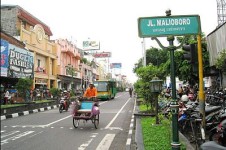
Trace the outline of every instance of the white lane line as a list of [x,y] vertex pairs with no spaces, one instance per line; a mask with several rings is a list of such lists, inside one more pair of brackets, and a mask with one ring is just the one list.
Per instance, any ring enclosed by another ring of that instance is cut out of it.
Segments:
[[110,122],[105,128],[106,129],[108,129],[118,116],[121,112],[128,102],[129,102],[130,98],[127,100],[127,101],[118,112]]
[[45,131],[41,131],[37,133],[30,136],[29,135],[30,138],[40,134]]
[[1,135],[1,139],[14,134],[19,132],[21,131],[11,131],[11,132]]
[[49,126],[56,123],[68,118],[72,116],[70,115],[66,117],[65,117],[50,123],[45,125],[44,126],[48,127]]
[[108,150],[115,136],[115,134],[107,134],[100,143],[96,149],[97,150]]
[[30,134],[34,132],[35,131],[28,131],[24,132],[15,136],[9,138],[4,140],[1,140],[1,145],[9,143],[10,140],[13,141],[20,138]]

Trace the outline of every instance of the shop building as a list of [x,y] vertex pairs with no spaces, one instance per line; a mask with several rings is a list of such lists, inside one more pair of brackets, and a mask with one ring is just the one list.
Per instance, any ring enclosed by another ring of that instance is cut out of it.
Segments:
[[1,92],[2,92],[6,89],[14,91],[15,90],[15,86],[18,81],[19,78],[31,78],[31,80],[34,76],[34,72],[33,70],[34,64],[34,53],[29,51],[25,49],[25,45],[24,43],[9,35],[3,31],[1,31],[1,73],[0,77],[1,83]]
[[81,56],[79,51],[75,44],[65,39],[57,39],[55,41],[57,49],[57,71],[58,77],[57,84],[59,89],[66,90],[72,90],[75,92],[80,89],[81,83],[81,72],[79,67]]
[[49,27],[38,19],[19,6],[17,5],[1,5],[1,24],[2,30],[6,32],[6,33],[20,41],[25,45],[25,49],[29,50],[30,52],[34,53],[34,63],[33,70],[34,74],[33,79],[33,88],[48,88],[57,87],[57,58],[56,47],[55,42],[50,40],[52,33]]

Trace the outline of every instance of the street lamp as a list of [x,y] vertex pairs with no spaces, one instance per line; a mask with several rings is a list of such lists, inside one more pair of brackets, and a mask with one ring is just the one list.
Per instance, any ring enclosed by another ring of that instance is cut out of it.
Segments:
[[[83,89],[82,86],[82,63],[79,64],[79,69],[81,73],[80,74],[81,81],[80,86],[81,90]],[[81,91],[81,92],[82,92],[83,91]]]
[[150,82],[150,91],[155,95],[155,99],[156,113],[155,112],[156,118],[156,124],[159,124],[158,111],[158,94],[161,92],[162,88],[162,80],[158,80],[160,79],[157,77],[153,77],[153,78]]
[[[182,46],[184,42],[184,39],[182,42],[179,46],[175,47],[173,42],[175,38],[173,35],[169,35],[168,37],[167,35],[167,41],[169,42],[169,46],[168,47],[164,47],[161,43],[156,37],[153,37],[150,39],[155,40],[156,40],[159,45],[162,49],[165,49],[170,51],[170,66],[172,89],[172,99],[170,107],[171,108],[172,116],[172,134],[173,140],[171,144],[173,150],[179,150],[181,145],[179,141],[178,123],[178,114],[179,106],[176,99],[176,87],[175,72],[176,68],[175,70],[174,52],[174,51]],[[166,16],[169,17],[171,16],[171,10],[167,10],[166,12]]]

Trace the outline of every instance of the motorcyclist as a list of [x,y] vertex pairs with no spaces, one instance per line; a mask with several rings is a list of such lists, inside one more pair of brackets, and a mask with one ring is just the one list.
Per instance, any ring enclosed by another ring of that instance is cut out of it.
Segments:
[[97,89],[95,87],[93,83],[90,83],[88,88],[86,90],[83,96],[84,97],[90,99],[90,98],[95,97],[96,99],[97,95]]
[[70,93],[68,91],[64,90],[63,92],[63,96],[66,102],[67,107],[69,107],[69,103],[70,95],[69,97]]

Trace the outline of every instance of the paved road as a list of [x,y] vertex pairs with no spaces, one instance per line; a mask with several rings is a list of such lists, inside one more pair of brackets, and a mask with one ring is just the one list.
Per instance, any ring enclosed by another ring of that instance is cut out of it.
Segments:
[[101,111],[99,128],[95,129],[93,124],[90,121],[80,124],[79,128],[75,129],[72,123],[72,118],[70,112],[59,113],[58,108],[46,111],[10,119],[4,120],[1,121],[1,150],[10,150],[14,149],[21,150],[63,150],[61,149],[67,150],[76,149],[80,150],[109,149],[114,149],[121,150],[126,149],[126,144],[130,126],[131,118],[133,114],[134,100],[129,98],[128,91],[123,93],[119,93],[114,100],[106,101],[102,101],[100,108]]

